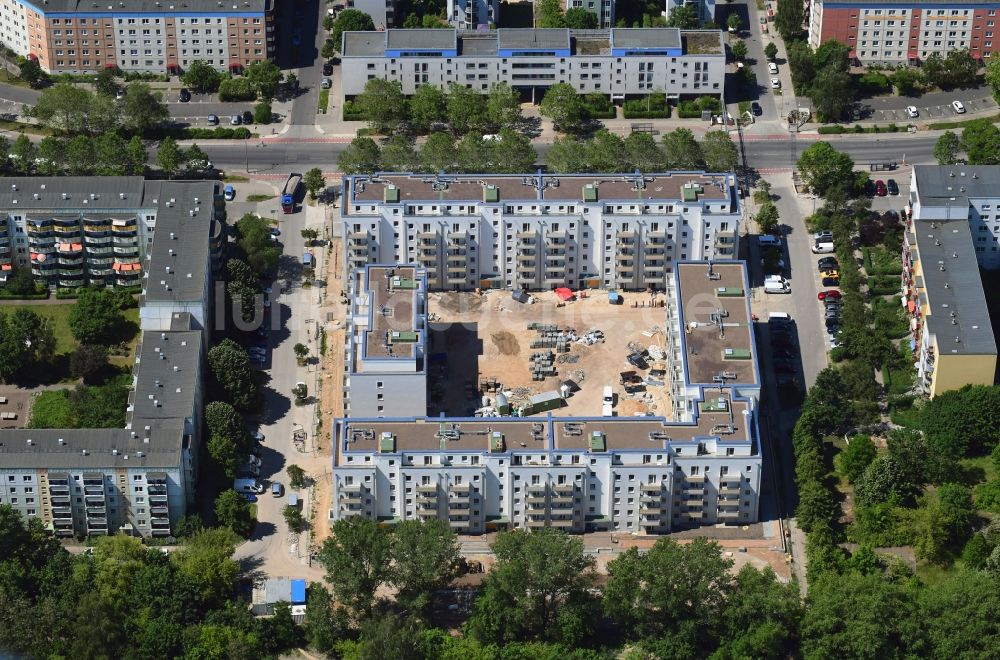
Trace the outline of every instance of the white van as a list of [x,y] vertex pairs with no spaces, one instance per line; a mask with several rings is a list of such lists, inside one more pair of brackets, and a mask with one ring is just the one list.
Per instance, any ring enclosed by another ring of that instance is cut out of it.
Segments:
[[614,400],[613,387],[610,385],[606,385],[603,389],[603,404],[612,404],[613,406]]
[[233,489],[239,493],[254,494],[262,493],[264,489],[255,479],[242,478],[242,479],[234,479]]
[[790,293],[791,289],[790,285],[786,279],[779,275],[772,275],[765,278],[764,285],[764,292],[768,294],[785,294]]
[[786,312],[770,312],[768,316],[769,322],[778,323],[791,323],[792,319],[791,315]]
[[602,416],[607,417],[613,417],[614,413],[612,404],[604,403],[602,407]]
[[760,246],[765,247],[772,247],[779,248],[782,246],[782,242],[780,238],[770,235],[759,235],[757,240]]
[[831,241],[818,241],[820,242],[815,242],[812,248],[812,252],[816,254],[825,254],[834,252],[834,243]]

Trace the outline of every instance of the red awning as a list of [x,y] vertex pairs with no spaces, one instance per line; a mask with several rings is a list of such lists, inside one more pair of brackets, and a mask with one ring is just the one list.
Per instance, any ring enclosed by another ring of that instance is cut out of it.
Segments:
[[913,300],[907,302],[907,308],[910,313],[914,313],[916,306]]
[[12,264],[8,263],[3,263],[5,264],[0,264],[0,271],[11,271],[12,269]]
[[566,301],[573,299],[574,295],[571,289],[563,287],[555,289],[555,293],[561,300]]

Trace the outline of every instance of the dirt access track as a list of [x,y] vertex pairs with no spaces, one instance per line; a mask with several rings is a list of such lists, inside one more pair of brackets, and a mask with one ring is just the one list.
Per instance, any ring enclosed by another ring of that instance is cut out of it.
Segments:
[[[623,304],[610,305],[606,291],[587,291],[587,296],[564,303],[552,292],[533,293],[534,304],[518,303],[507,290],[482,292],[433,292],[428,295],[429,331],[429,414],[471,415],[482,403],[482,393],[476,393],[481,379],[497,379],[505,391],[517,390],[522,394],[558,390],[562,381],[571,380],[581,388],[568,398],[566,407],[553,411],[557,415],[601,416],[604,385],[613,385],[616,400],[615,415],[626,416],[648,413],[670,416],[671,408],[667,387],[652,385],[637,394],[627,395],[620,383],[619,372],[637,369],[626,361],[631,341],[644,347],[665,345],[663,294],[622,293]],[[579,336],[594,328],[603,331],[605,342],[588,345],[572,342],[564,354],[548,348],[531,348],[532,342],[540,338],[538,332],[527,327],[530,322],[554,325],[563,330],[571,327]],[[531,380],[530,355],[551,350],[556,354],[556,375],[539,382]],[[650,372],[637,370],[642,378]]]

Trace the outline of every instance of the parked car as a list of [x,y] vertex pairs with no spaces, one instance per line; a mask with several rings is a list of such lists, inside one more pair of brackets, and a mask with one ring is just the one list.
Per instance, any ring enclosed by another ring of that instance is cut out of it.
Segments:
[[821,282],[822,287],[839,287],[840,285],[839,277],[824,277]]
[[751,113],[755,116],[762,116],[763,112],[762,111],[762,106],[756,101],[751,101]]
[[284,488],[282,484],[276,482],[271,484],[271,490],[272,496],[277,497],[281,497],[284,493]]
[[321,82],[321,88],[324,89],[330,89],[332,86],[332,80],[328,77],[324,77]]
[[819,271],[830,270],[839,270],[839,263],[836,258],[832,257],[825,257],[820,259],[819,259],[817,263]]
[[219,124],[219,117],[213,114],[209,114],[211,115],[208,115],[207,121],[209,125],[215,126]]
[[233,201],[235,198],[235,188],[231,185],[226,185],[224,189],[224,201]]
[[781,83],[780,79],[776,78],[772,78],[770,81],[770,85],[772,89],[781,89]]
[[645,370],[649,368],[649,366],[641,352],[635,352],[627,355],[627,361],[633,366],[641,370]]
[[816,254],[831,253],[835,251],[834,243],[830,240],[817,240],[812,247],[811,251]]
[[881,180],[877,180],[875,183],[875,195],[879,197],[883,197],[887,195],[887,189],[885,183]]
[[761,247],[770,247],[779,248],[782,246],[782,242],[781,238],[774,236],[764,234],[766,235],[759,235],[757,239],[758,243]]
[[237,114],[231,115],[230,124],[233,126],[237,126],[241,125],[242,121],[241,115]]
[[819,292],[817,296],[819,301],[832,300],[840,300],[843,296],[839,290],[827,290]]
[[769,62],[768,65],[768,70],[770,74],[778,74],[778,69],[777,64],[773,62]]
[[875,183],[869,179],[865,184],[865,194],[869,197],[874,197],[876,192]]
[[251,493],[242,493],[242,495],[247,501],[252,503],[257,501],[257,497],[255,494]]
[[253,433],[252,436],[255,441],[259,443],[263,443],[265,439],[265,435],[259,430]]
[[333,73],[333,65],[328,62],[323,64],[322,74],[325,76],[331,76]]
[[833,236],[832,231],[828,230],[823,230],[813,234],[813,238],[815,242],[828,241],[833,241]]
[[954,110],[958,114],[965,114],[965,109],[964,104],[958,100],[954,100],[951,104]]
[[897,184],[894,179],[887,179],[886,184],[887,190],[889,195],[895,196],[899,196],[899,188]]
[[254,123],[254,117],[252,111],[247,110],[242,113],[242,120],[243,124],[249,125]]
[[830,270],[822,271],[820,276],[825,279],[828,278],[839,279],[839,271],[831,269]]
[[185,88],[181,88],[179,95],[179,101],[183,103],[188,103],[191,99],[191,93]]
[[914,106],[911,105],[906,107],[907,115],[911,118],[916,118],[920,115],[918,109]]

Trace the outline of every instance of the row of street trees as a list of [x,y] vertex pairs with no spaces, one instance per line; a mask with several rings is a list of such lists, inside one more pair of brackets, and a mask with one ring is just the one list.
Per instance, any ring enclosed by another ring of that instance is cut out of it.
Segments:
[[452,84],[446,92],[433,85],[422,85],[417,87],[412,97],[405,97],[400,83],[376,78],[368,81],[363,92],[354,99],[351,108],[369,121],[373,130],[384,135],[404,126],[411,133],[423,134],[436,127],[447,125],[455,135],[464,135],[471,131],[490,133],[506,128],[516,128],[522,120],[519,93],[506,83],[494,84],[486,95],[459,84]]
[[510,129],[503,129],[496,140],[484,140],[481,133],[473,132],[457,141],[448,133],[433,133],[419,149],[411,138],[396,134],[381,146],[369,137],[355,138],[339,157],[338,166],[343,173],[404,172],[428,172],[519,173],[533,171],[538,156],[526,136]]
[[128,141],[116,132],[108,132],[97,136],[79,135],[72,137],[45,137],[35,144],[23,133],[11,144],[5,137],[0,137],[0,171],[28,175],[35,173],[47,176],[67,174],[78,176],[98,175],[103,176],[140,175],[144,174],[148,155],[146,146],[137,134]]
[[127,84],[123,99],[116,100],[114,94],[94,93],[81,86],[64,81],[44,90],[34,106],[25,108],[25,115],[34,118],[44,125],[61,134],[97,136],[114,131],[127,135],[146,135],[153,129],[159,127],[169,119],[169,113],[160,92],[153,91],[147,83],[135,82]]
[[935,144],[934,155],[940,165],[951,165],[963,162],[975,165],[995,165],[1000,164],[1000,130],[988,118],[967,123],[960,136],[952,131],[947,131],[940,136]]
[[630,172],[637,169],[643,172],[661,172],[673,170],[707,170],[713,172],[731,172],[739,167],[737,147],[725,131],[709,131],[700,144],[689,129],[679,128],[664,135],[659,145],[650,134],[634,132],[624,138],[604,130],[598,131],[592,139],[586,140],[570,137],[556,139],[548,155],[547,164],[550,171],[558,173],[599,172]]

